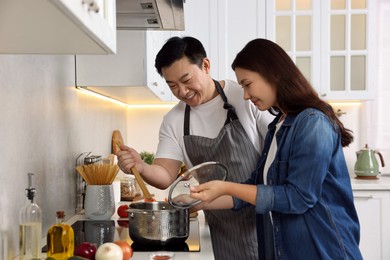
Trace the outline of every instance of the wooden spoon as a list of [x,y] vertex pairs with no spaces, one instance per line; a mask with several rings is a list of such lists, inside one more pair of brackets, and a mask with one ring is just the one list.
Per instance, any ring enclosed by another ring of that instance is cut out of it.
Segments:
[[[146,201],[153,201],[153,197],[152,196],[148,190],[141,176],[136,168],[137,167],[132,167],[131,170],[137,181],[138,182],[141,189],[144,195],[145,202]],[[124,140],[120,137],[119,140],[118,139],[117,138],[116,143],[118,147],[119,147],[123,144],[119,141],[120,140]],[[120,132],[119,133],[120,135]]]
[[136,167],[132,167],[131,170],[136,179],[140,186],[141,190],[142,190],[144,195],[145,201],[153,201],[153,198],[147,188],[145,184]]

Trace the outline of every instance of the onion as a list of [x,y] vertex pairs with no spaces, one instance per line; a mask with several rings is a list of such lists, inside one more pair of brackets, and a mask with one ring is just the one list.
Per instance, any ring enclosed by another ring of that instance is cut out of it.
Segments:
[[116,244],[111,242],[107,242],[98,247],[98,248],[95,255],[95,259],[98,260],[121,260],[123,259],[123,255],[121,247]]
[[121,249],[123,254],[123,260],[129,260],[133,254],[133,250],[129,244],[129,243],[123,240],[120,240],[113,242],[122,248]]

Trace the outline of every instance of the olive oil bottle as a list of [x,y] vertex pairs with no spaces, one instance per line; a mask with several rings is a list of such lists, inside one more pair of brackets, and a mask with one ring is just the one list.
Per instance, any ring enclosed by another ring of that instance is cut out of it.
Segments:
[[64,219],[65,215],[64,211],[56,211],[56,224],[52,225],[49,229],[47,235],[47,256],[59,260],[67,259],[72,256],[73,256],[74,252],[74,232],[72,227],[68,223],[64,223]]
[[20,210],[19,219],[19,259],[23,260],[28,259],[41,259],[42,241],[42,214],[40,208],[34,200],[35,196],[35,188],[32,187],[32,179],[33,173],[28,173],[28,188],[26,188],[26,195],[28,200],[25,206]]

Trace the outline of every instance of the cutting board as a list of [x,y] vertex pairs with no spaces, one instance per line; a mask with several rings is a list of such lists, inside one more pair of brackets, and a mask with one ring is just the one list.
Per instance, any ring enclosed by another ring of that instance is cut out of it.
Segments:
[[124,144],[124,143],[121,132],[118,130],[114,130],[112,136],[112,153],[116,155],[118,151],[120,151],[118,144]]

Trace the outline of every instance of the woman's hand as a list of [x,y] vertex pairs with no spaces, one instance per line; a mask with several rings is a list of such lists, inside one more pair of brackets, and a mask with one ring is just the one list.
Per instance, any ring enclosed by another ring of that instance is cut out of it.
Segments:
[[124,145],[120,145],[120,151],[117,152],[118,165],[120,169],[124,172],[128,174],[132,174],[131,167],[136,167],[139,172],[142,173],[144,168],[144,162],[141,158],[138,152],[132,148],[129,147]]
[[225,187],[226,182],[214,180],[214,181],[207,182],[190,188],[191,192],[190,196],[194,199],[198,199],[206,203],[206,204],[210,203],[219,197],[226,194],[224,190],[224,185]]

